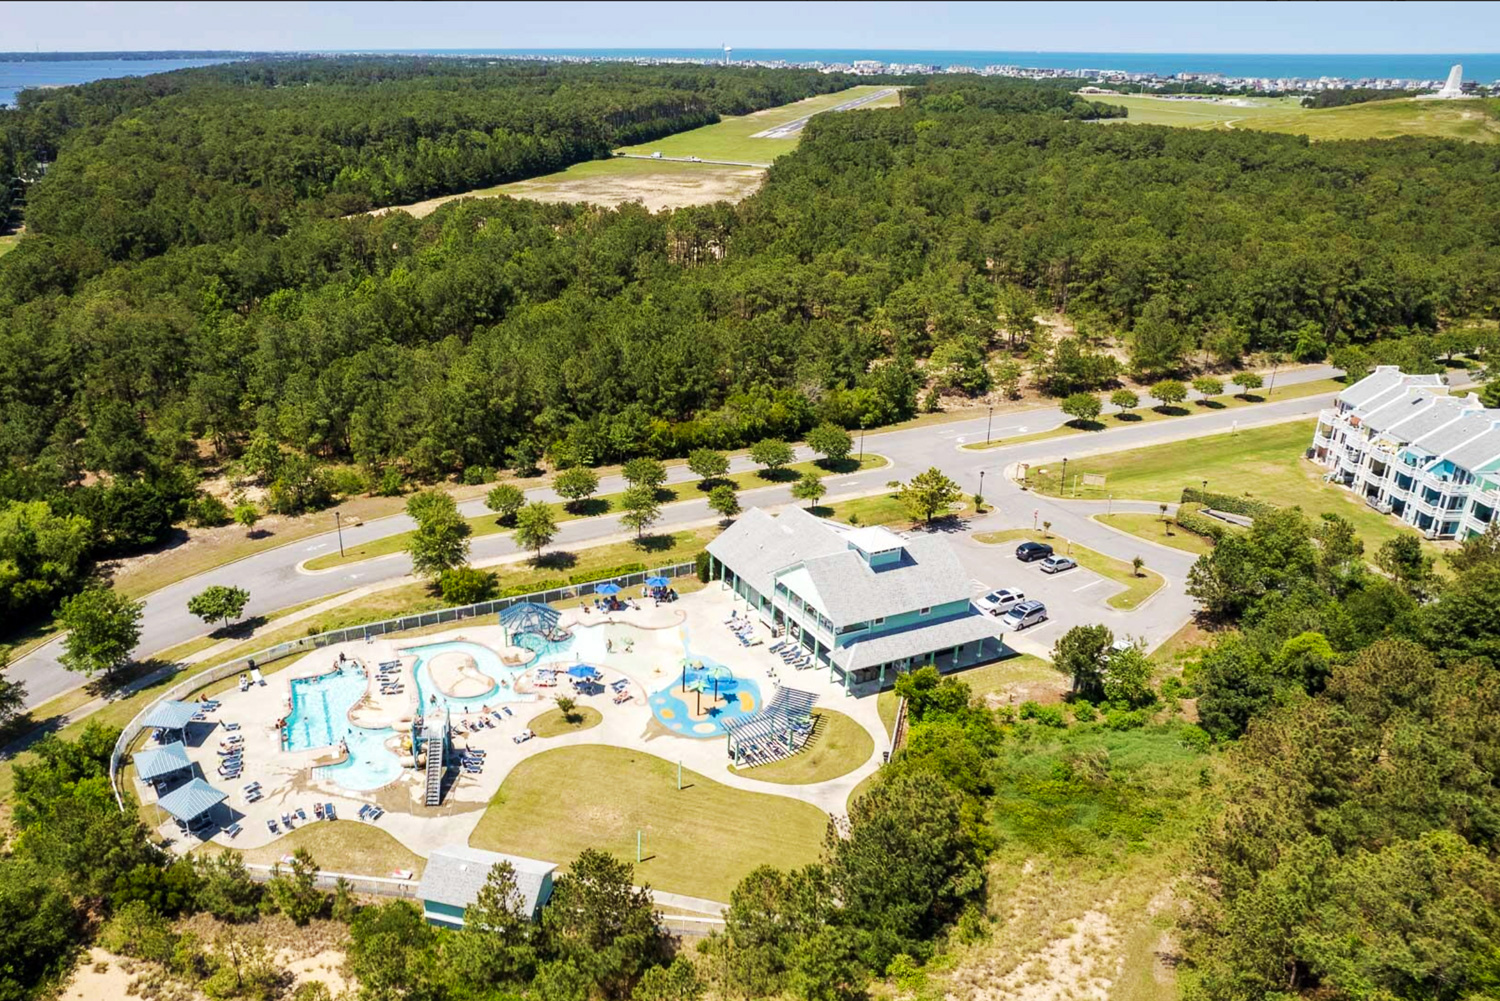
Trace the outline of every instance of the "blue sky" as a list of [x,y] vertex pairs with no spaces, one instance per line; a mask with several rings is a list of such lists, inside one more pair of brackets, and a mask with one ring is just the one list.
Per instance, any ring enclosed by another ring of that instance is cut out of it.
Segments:
[[221,1],[216,3],[0,3],[0,50],[286,49],[535,48],[709,48],[726,41],[737,48],[805,48],[1270,53],[1441,53],[1493,51],[1500,36],[1500,3],[1283,2],[1279,3],[927,3],[581,2],[559,3],[278,3]]

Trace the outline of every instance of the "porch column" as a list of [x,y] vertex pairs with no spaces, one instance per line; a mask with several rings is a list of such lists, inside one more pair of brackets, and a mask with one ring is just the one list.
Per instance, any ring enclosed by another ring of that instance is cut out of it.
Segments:
[[886,663],[879,664],[879,684],[882,689],[885,683]]

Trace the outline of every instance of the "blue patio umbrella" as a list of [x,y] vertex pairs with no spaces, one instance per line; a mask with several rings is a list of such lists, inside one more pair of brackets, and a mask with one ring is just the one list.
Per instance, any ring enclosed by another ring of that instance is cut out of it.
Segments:
[[614,595],[620,592],[622,588],[611,582],[609,582],[595,587],[595,593],[610,596]]
[[599,676],[599,672],[593,667],[586,665],[575,665],[567,669],[568,675],[575,678],[584,679],[592,679]]
[[645,584],[649,587],[667,587],[670,583],[669,579],[661,576],[654,576],[646,579]]

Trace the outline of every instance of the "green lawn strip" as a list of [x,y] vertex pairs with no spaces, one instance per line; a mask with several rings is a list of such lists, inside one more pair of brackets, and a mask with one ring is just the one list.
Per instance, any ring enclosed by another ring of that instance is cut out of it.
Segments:
[[344,874],[389,877],[397,870],[410,870],[419,879],[426,861],[408,849],[386,831],[373,825],[344,820],[303,824],[268,845],[252,849],[225,848],[213,843],[198,846],[192,853],[211,855],[223,850],[235,851],[249,864],[275,865],[285,856],[303,847],[309,851],[320,869]]
[[875,85],[860,85],[836,93],[820,95],[786,105],[743,116],[726,117],[713,124],[667,136],[647,143],[621,148],[617,152],[649,156],[656,151],[671,157],[695,156],[709,160],[725,160],[753,163],[769,163],[782,154],[794,151],[800,140],[800,135],[783,138],[752,138],[756,134],[813,113],[825,111],[865,94],[871,94],[883,88]]
[[893,735],[900,699],[893,689],[887,689],[880,692],[877,697],[877,711],[884,726],[888,737]]
[[[1184,487],[1201,487],[1205,479],[1211,492],[1248,496],[1284,507],[1298,506],[1314,521],[1323,513],[1336,513],[1352,522],[1370,554],[1382,543],[1411,528],[1366,506],[1354,492],[1322,482],[1323,468],[1302,457],[1311,442],[1316,420],[1307,419],[1082,458],[1068,463],[1069,498],[1102,499],[1111,493],[1115,498],[1176,503]],[[1033,467],[1028,474],[1028,485],[1037,492],[1059,497],[1060,465],[1050,464],[1044,469]],[[1083,485],[1085,473],[1105,476],[1105,486]]]
[[584,706],[577,706],[573,711],[574,723],[565,718],[561,710],[555,708],[542,713],[530,720],[527,726],[537,738],[555,737],[578,732],[597,726],[602,722],[602,716],[597,710]]
[[[806,471],[814,470],[825,476],[849,474],[890,465],[884,456],[868,455],[862,461],[852,458],[830,470],[811,460],[785,467],[782,472],[768,478],[763,470],[742,471],[711,481],[710,486],[725,481],[738,490],[749,490],[791,483]],[[344,554],[332,553],[314,558],[303,564],[307,570],[317,571],[405,551],[413,532],[408,531],[383,537],[358,546],[346,547]],[[617,509],[624,495],[622,491],[590,497],[573,508],[562,502],[550,504],[555,520],[560,522],[603,515]],[[698,489],[703,480],[664,485],[658,492],[658,499],[663,505],[706,497],[707,491]],[[509,532],[511,528],[501,524],[497,515],[489,513],[467,519],[473,538]]]
[[1140,576],[1136,575],[1130,563],[1110,557],[1074,543],[1069,546],[1066,539],[1022,528],[1009,530],[974,534],[975,540],[983,544],[1002,544],[1014,541],[1037,541],[1052,544],[1059,554],[1071,556],[1081,566],[1099,575],[1125,586],[1125,590],[1107,599],[1107,605],[1127,611],[1136,608],[1165,584],[1165,579],[1158,573],[1146,567]]
[[[916,528],[920,523],[914,521],[897,495],[893,493],[856,498],[827,505],[820,505],[809,509],[816,515],[859,525],[897,525],[904,529]],[[959,502],[949,509],[949,516],[960,514],[971,506],[968,502]]]
[[828,816],[810,804],[776,795],[735,790],[689,770],[682,770],[683,789],[677,789],[678,764],[643,752],[604,746],[579,746],[546,751],[520,763],[505,780],[469,840],[474,847],[547,860],[566,867],[584,848],[597,848],[634,863],[638,831],[642,835],[644,860],[635,866],[635,881],[662,890],[725,902],[740,879],[761,863],[789,870],[818,860]]
[[1209,552],[1213,545],[1212,540],[1182,528],[1169,519],[1164,519],[1158,515],[1141,513],[1121,513],[1096,515],[1095,520],[1116,529],[1161,545],[1199,555]]
[[1341,390],[1344,384],[1339,379],[1324,379],[1287,385],[1264,393],[1258,391],[1245,397],[1229,394],[1187,403],[1170,408],[1165,412],[1150,406],[1150,399],[1142,393],[1143,406],[1136,409],[1102,416],[1089,427],[1083,428],[1067,423],[1047,430],[983,442],[964,444],[961,448],[977,451],[1067,436],[1092,433],[1113,428],[1153,422],[1306,397]]
[[866,730],[852,718],[832,710],[813,710],[815,730],[810,743],[798,754],[775,762],[746,769],[729,769],[732,773],[758,781],[783,784],[809,784],[827,781],[852,772],[869,760],[875,750],[874,742]]

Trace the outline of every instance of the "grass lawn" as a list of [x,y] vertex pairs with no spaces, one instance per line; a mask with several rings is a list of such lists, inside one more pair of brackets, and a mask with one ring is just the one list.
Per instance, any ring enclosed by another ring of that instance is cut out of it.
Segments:
[[[828,110],[850,100],[885,88],[873,85],[860,85],[837,93],[820,95],[790,104],[738,117],[725,117],[718,123],[687,131],[635,146],[623,147],[617,152],[646,155],[659,151],[665,156],[681,157],[696,156],[701,158],[767,164],[782,154],[794,151],[801,136],[778,139],[752,137],[763,131],[808,115]],[[894,95],[881,104],[896,102]]]
[[[274,865],[285,855],[293,853],[299,848],[307,848],[321,869],[345,874],[389,877],[396,870],[412,870],[419,879],[426,861],[410,851],[387,832],[373,825],[345,820],[332,822],[317,822],[298,826],[290,833],[265,846],[248,850],[226,849],[238,852],[248,864]],[[194,854],[214,854],[225,849],[215,843],[195,848]]]
[[635,881],[665,890],[725,902],[738,881],[758,864],[771,864],[787,870],[818,860],[828,816],[809,804],[779,796],[736,790],[684,769],[682,791],[677,790],[677,763],[636,751],[602,746],[581,746],[548,751],[523,761],[506,779],[469,840],[474,847],[548,860],[566,866],[585,848],[597,848],[634,862],[637,831],[644,835],[644,861],[635,868]]
[[[1204,437],[1196,439],[1082,458],[1069,464],[1070,488],[1075,472],[1079,477],[1076,494],[1070,489],[1069,496],[1101,499],[1112,492],[1115,498],[1169,502],[1179,501],[1183,487],[1200,486],[1207,479],[1209,491],[1254,497],[1281,506],[1299,506],[1311,519],[1330,511],[1351,520],[1370,552],[1402,531],[1411,531],[1397,520],[1372,511],[1350,491],[1321,482],[1323,469],[1302,457],[1311,440],[1316,420],[1308,419]],[[1052,464],[1044,471],[1032,469],[1028,481],[1033,490],[1057,497],[1059,468]],[[1105,487],[1082,486],[1083,474],[1105,475]]]
[[1014,529],[1001,531],[974,534],[975,541],[985,544],[1000,544],[1025,540],[1042,541],[1052,543],[1060,554],[1070,555],[1080,566],[1108,579],[1124,585],[1126,589],[1107,599],[1107,605],[1127,611],[1136,608],[1165,584],[1164,578],[1147,566],[1138,577],[1130,563],[1104,555],[1077,544],[1058,545],[1060,537],[1026,529]]
[[1199,555],[1209,552],[1212,548],[1212,540],[1188,531],[1155,514],[1133,513],[1096,515],[1095,520],[1135,536],[1176,549]]
[[602,723],[602,716],[597,710],[584,706],[577,706],[573,712],[575,723],[565,718],[561,710],[555,708],[542,713],[530,720],[527,726],[538,738],[554,737],[587,730]]
[[808,784],[826,781],[847,774],[864,764],[875,751],[874,742],[866,730],[851,718],[834,710],[814,710],[815,731],[810,744],[800,753],[788,759],[743,770],[735,773],[754,780],[784,784]]
[[1104,415],[1086,427],[1074,426],[1071,422],[1046,430],[983,442],[964,444],[961,448],[977,451],[1035,441],[1089,433],[1120,427],[1165,420],[1227,409],[1234,409],[1340,391],[1345,386],[1340,379],[1324,379],[1286,385],[1267,391],[1258,390],[1245,396],[1228,394],[1185,403],[1179,406],[1158,409],[1150,405],[1152,401],[1142,393],[1142,406],[1134,410]]
[[[893,493],[857,498],[828,505],[815,506],[811,511],[819,516],[860,525],[895,525],[904,531],[916,526],[897,495]],[[950,514],[957,514],[965,510],[970,504],[966,501],[955,505],[950,510]]]
[[9,234],[7,235],[0,235],[0,256],[2,256],[16,247],[20,239],[20,234]]
[[[812,461],[794,464],[768,476],[765,470],[741,471],[713,481],[712,485],[726,481],[739,492],[793,482],[805,472],[814,470],[825,476],[844,475],[860,471],[881,468],[891,463],[886,457],[870,454],[862,461],[849,459],[828,469]],[[347,547],[344,554],[332,553],[306,561],[306,569],[315,571],[357,562],[405,551],[414,532],[403,532],[372,540],[364,545]],[[561,522],[607,514],[617,508],[624,495],[622,491],[590,497],[572,508],[563,503],[550,504],[555,520]],[[698,486],[706,481],[695,480],[689,482],[665,485],[658,490],[658,500],[663,505],[699,498],[707,494]],[[497,514],[487,514],[467,519],[472,538],[509,532],[511,528],[501,524]]]
[[1313,140],[1384,139],[1407,135],[1428,136],[1489,143],[1500,139],[1500,101],[1492,100],[1442,101],[1392,100],[1369,102],[1332,109],[1292,110],[1271,114],[1259,114],[1236,123],[1235,127],[1306,135]]
[[1193,128],[1224,128],[1229,121],[1237,128],[1262,118],[1288,118],[1306,113],[1300,106],[1298,98],[1234,98],[1246,102],[1248,106],[1236,106],[1223,101],[1183,100],[1141,95],[1123,95],[1092,98],[1107,103],[1127,107],[1129,114],[1126,123],[1166,125]]

